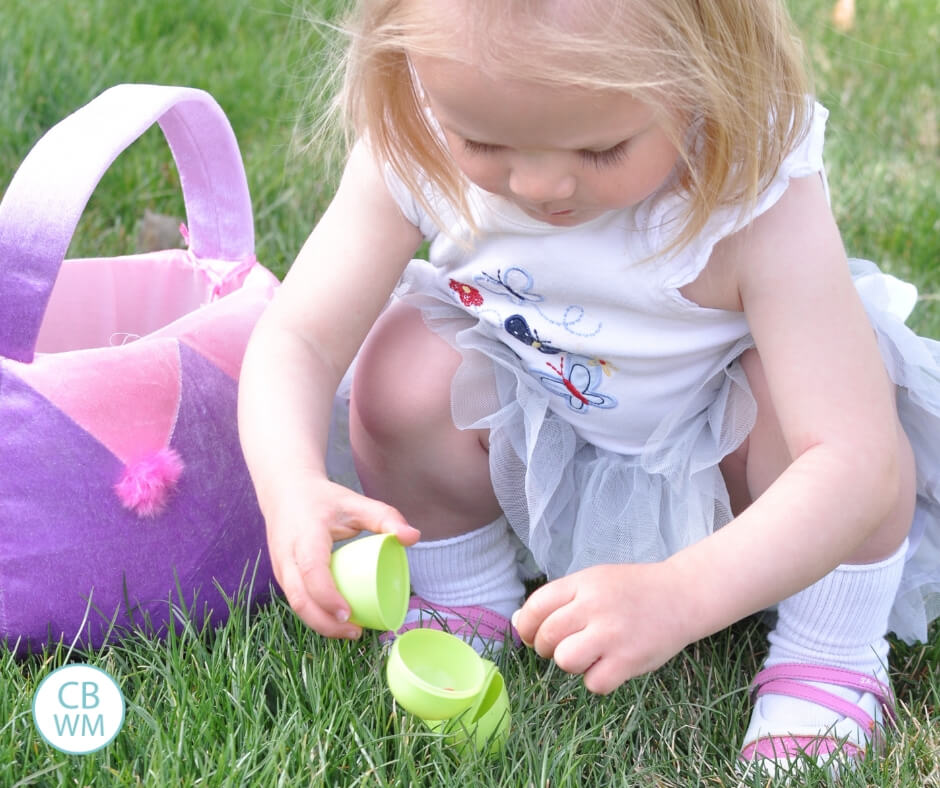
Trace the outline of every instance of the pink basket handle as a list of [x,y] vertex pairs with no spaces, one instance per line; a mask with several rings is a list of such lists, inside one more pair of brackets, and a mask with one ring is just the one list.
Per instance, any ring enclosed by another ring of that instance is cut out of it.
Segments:
[[48,299],[76,227],[90,195],[114,159],[157,121],[169,144],[178,169],[185,203],[191,250],[199,257],[232,262],[233,267],[254,256],[254,236],[252,212],[246,177],[235,136],[223,111],[207,92],[193,88],[138,84],[123,84],[112,87],[53,127],[37,142],[15,174],[0,205],[0,355],[23,362],[31,362]]

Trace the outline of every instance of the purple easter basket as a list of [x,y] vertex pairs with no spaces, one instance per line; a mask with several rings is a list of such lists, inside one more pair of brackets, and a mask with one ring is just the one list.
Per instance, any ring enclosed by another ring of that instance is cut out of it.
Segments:
[[[174,618],[173,607],[186,608],[197,623],[222,621],[228,613],[227,597],[265,594],[272,578],[261,516],[239,446],[236,425],[237,378],[249,332],[278,285],[274,275],[256,262],[250,197],[237,143],[224,113],[209,94],[192,88],[119,84],[57,124],[39,140],[16,173],[0,205],[0,641],[21,655],[60,641],[92,648],[134,629],[163,635]],[[63,260],[90,194],[115,157],[156,122],[161,126],[177,165],[186,207],[190,248],[119,257]]]

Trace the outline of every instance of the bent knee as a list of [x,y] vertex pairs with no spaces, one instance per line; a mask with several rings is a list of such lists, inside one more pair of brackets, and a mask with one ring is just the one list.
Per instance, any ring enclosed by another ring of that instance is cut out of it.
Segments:
[[451,381],[460,361],[459,354],[426,326],[420,312],[412,307],[397,302],[384,312],[370,331],[359,353],[352,386],[351,405],[362,427],[375,439],[383,441],[400,438],[445,424],[452,424],[450,404]]

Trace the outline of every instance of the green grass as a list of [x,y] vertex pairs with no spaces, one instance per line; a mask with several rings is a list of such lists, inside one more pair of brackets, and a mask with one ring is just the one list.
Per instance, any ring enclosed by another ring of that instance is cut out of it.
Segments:
[[[732,763],[748,717],[747,685],[765,653],[762,624],[751,620],[690,647],[658,672],[628,683],[608,698],[593,697],[574,679],[525,650],[498,657],[513,703],[513,729],[504,758],[490,763],[479,757],[458,760],[442,742],[395,706],[384,684],[382,652],[371,634],[358,645],[328,641],[306,630],[280,600],[250,613],[238,602],[226,627],[196,632],[190,626],[164,642],[135,637],[91,653],[54,652],[20,661],[0,649],[0,786],[195,785],[612,785],[665,786],[767,784],[755,776],[740,778]],[[111,84],[130,80],[185,84],[208,89],[225,109],[240,140],[254,202],[259,259],[282,275],[328,200],[334,177],[327,168],[299,152],[292,142],[312,73],[323,64],[316,42],[290,0],[194,0],[172,4],[99,0],[6,0],[0,34],[0,190],[41,132]],[[930,4],[911,0],[861,4],[857,27],[845,35],[828,26],[829,0],[794,0],[791,4],[815,66],[819,94],[832,111],[827,156],[834,206],[850,253],[879,261],[889,270],[914,281],[926,296],[911,321],[921,333],[940,337],[937,144],[938,24]],[[867,760],[843,785],[940,786],[940,629],[935,625],[929,644],[892,649],[893,675],[900,703],[901,726],[883,759]],[[118,679],[129,704],[125,727],[112,745],[90,756],[66,756],[46,745],[29,716],[32,695],[43,676],[70,658],[98,664]],[[71,249],[74,255],[134,252],[138,221],[145,208],[183,217],[177,177],[159,134],[151,131],[108,172],[89,205]],[[813,773],[805,782],[826,786],[826,777]]]
[[891,273],[916,282],[924,297],[910,324],[927,336],[940,337],[940,310],[936,300],[940,293],[940,205],[935,197],[940,191],[938,99],[940,80],[940,20],[933,5],[912,0],[892,0],[878,4],[860,3],[856,27],[849,33],[836,32],[828,23],[831,2],[801,0],[790,4],[802,32],[814,69],[819,97],[831,109],[825,154],[834,208],[850,255],[874,260]]
[[[211,93],[224,109],[237,134],[247,170],[255,213],[258,258],[279,274],[283,274],[328,200],[330,188],[323,167],[299,154],[293,139],[310,79],[322,61],[316,40],[290,0],[183,0],[173,4],[98,0],[62,4],[57,0],[7,0],[4,12],[17,23],[0,25],[0,128],[0,189],[4,189],[20,161],[43,131],[108,87],[121,82],[151,82],[199,87]],[[184,213],[178,178],[163,137],[154,128],[117,160],[93,195],[70,250],[71,256],[136,252],[137,225],[145,209],[183,217]]]
[[[589,695],[578,681],[528,651],[505,652],[496,657],[513,702],[512,730],[504,756],[493,761],[475,754],[459,759],[437,735],[395,705],[383,681],[384,656],[374,634],[357,643],[330,642],[307,631],[280,599],[252,613],[235,603],[228,624],[214,631],[186,629],[162,643],[136,637],[92,653],[70,655],[108,670],[121,684],[127,703],[126,726],[111,745],[89,756],[58,754],[41,739],[31,721],[29,700],[40,680],[69,657],[65,649],[18,663],[8,655],[0,660],[0,786],[88,785],[219,786],[264,785],[482,785],[505,786],[623,785],[628,786],[765,785],[767,780],[735,772],[736,744],[747,722],[748,702],[744,688],[758,666],[763,650],[762,625],[752,620],[692,646],[656,673],[631,681],[607,699]],[[898,650],[894,658],[902,728],[883,760],[871,758],[844,779],[843,785],[923,786],[940,777],[937,731],[940,700],[936,674],[940,645],[936,637],[932,646]],[[822,773],[814,773],[811,785],[830,784]]]

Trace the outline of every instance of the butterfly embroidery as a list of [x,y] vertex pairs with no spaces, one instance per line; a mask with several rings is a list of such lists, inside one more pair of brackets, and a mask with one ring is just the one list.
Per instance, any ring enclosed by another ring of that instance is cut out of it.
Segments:
[[531,329],[524,317],[518,314],[514,314],[504,320],[504,326],[507,332],[518,340],[546,354],[556,354],[561,352],[561,350],[553,346],[548,342],[540,339],[538,333],[535,329]]
[[474,277],[474,281],[483,289],[495,294],[504,296],[516,304],[543,302],[543,296],[530,291],[534,283],[532,276],[523,269],[514,266],[504,271],[498,269],[495,276],[484,272]]
[[609,409],[617,406],[617,401],[614,397],[597,392],[594,388],[599,382],[590,367],[579,361],[570,364],[566,374],[565,367],[565,357],[561,356],[558,366],[546,361],[546,365],[556,374],[550,377],[545,375],[540,371],[535,371],[544,387],[553,393],[566,399],[569,408],[579,413],[586,413],[589,407]]
[[593,358],[588,361],[589,366],[596,366],[603,370],[605,376],[611,376],[617,369],[612,363],[604,359],[598,358]]
[[471,285],[461,282],[451,278],[449,281],[450,288],[456,292],[464,306],[482,306],[484,300],[479,290]]

